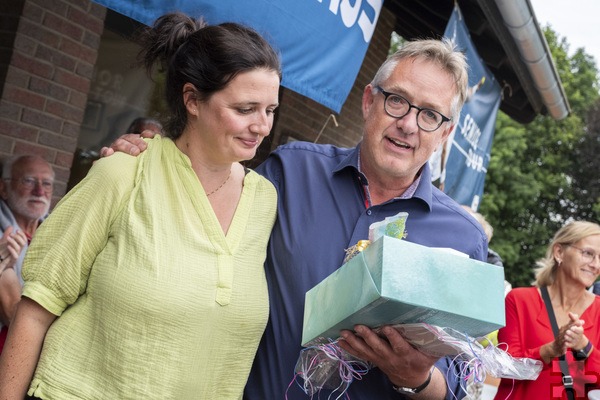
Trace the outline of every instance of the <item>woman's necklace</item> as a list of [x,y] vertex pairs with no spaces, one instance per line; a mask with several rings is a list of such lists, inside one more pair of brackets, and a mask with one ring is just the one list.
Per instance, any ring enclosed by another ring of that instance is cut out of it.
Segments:
[[207,194],[207,198],[208,197],[220,190],[228,181],[231,175],[231,167],[228,175],[224,182],[223,180],[221,185],[214,190]]
[[577,310],[577,307],[581,301],[581,300],[585,298],[585,292],[579,296],[579,297],[575,303],[571,305],[568,309],[566,309],[564,310],[568,313],[567,314],[573,310]]
[[563,311],[567,314],[573,310],[575,309],[576,310],[581,300],[585,298],[585,290],[569,308],[565,307],[564,304],[560,303],[560,305]]

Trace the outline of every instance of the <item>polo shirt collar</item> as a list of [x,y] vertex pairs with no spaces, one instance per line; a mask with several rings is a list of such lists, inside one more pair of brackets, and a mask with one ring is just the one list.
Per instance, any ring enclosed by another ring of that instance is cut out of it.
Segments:
[[[419,199],[426,203],[430,212],[432,207],[432,195],[431,172],[428,161],[422,169],[420,179],[417,187],[412,197]],[[350,151],[334,168],[332,172],[336,174],[345,169],[348,168],[354,169],[359,175],[361,181],[368,182],[366,176],[360,171],[359,167],[360,143]]]
[[349,152],[334,168],[332,172],[335,174],[346,168],[352,168],[360,173],[359,166],[360,142],[356,147],[352,148]]

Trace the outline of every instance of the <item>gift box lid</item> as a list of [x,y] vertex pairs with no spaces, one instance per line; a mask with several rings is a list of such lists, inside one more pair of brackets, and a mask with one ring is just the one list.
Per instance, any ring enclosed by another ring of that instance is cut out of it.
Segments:
[[504,272],[503,268],[439,249],[430,248],[403,240],[384,236],[376,241],[306,293],[302,344],[306,346],[338,338],[340,329],[352,329],[357,323],[373,327],[389,324],[422,322],[443,327],[449,327],[472,336],[482,336],[505,325],[504,288]]

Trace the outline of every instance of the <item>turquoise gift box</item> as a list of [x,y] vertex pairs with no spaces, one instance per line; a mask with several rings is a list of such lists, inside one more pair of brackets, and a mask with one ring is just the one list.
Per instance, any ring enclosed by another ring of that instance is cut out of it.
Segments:
[[482,336],[505,326],[504,283],[504,273],[503,268],[440,249],[430,248],[384,235],[306,293],[302,344],[307,347],[338,338],[341,329],[352,329],[357,323],[373,327],[390,324],[413,323],[422,323],[451,328],[474,337]]

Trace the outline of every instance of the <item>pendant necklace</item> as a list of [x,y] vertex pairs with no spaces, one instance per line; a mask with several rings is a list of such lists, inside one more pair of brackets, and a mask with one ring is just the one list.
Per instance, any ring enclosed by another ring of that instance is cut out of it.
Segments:
[[208,197],[220,190],[228,181],[230,179],[231,173],[231,167],[229,173],[227,177],[223,183],[218,187],[214,190],[207,194],[207,198]]

